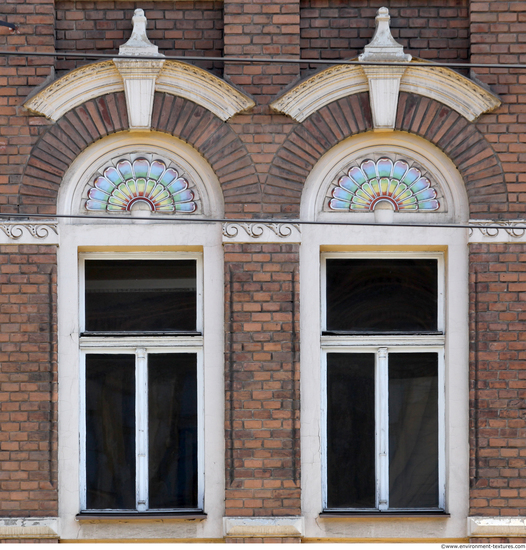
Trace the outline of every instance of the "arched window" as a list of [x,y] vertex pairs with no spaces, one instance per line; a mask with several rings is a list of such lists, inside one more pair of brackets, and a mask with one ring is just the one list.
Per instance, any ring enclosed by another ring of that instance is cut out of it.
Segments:
[[[460,174],[448,158],[434,146],[407,133],[363,134],[341,142],[322,157],[307,179],[302,197],[301,218],[318,224],[303,225],[301,261],[302,476],[311,482],[302,484],[307,536],[366,536],[391,537],[403,532],[405,519],[419,514],[430,536],[445,536],[449,517],[465,522],[468,487],[468,339],[467,230],[446,226],[468,220],[467,197]],[[332,522],[333,517],[363,519],[359,522]]]
[[[222,449],[222,387],[222,262],[219,225],[202,223],[203,219],[223,217],[222,192],[213,170],[195,149],[175,138],[159,134],[137,132],[110,136],[93,144],[78,156],[64,176],[58,199],[58,215],[62,227],[58,263],[59,313],[59,364],[60,471],[61,517],[65,539],[78,537],[77,531],[89,529],[86,522],[101,517],[155,517],[160,514],[203,519],[211,503],[220,503],[223,482]],[[130,526],[99,524],[96,538],[119,536],[120,530],[128,536]],[[162,524],[155,537],[174,537],[174,529]]]

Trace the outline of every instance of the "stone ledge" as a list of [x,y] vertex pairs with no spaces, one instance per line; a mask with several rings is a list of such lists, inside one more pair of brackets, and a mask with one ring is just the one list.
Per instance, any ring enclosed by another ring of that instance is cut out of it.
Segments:
[[0,540],[33,539],[58,539],[58,518],[0,518]]
[[250,518],[240,517],[223,517],[224,537],[242,538],[257,537],[257,538],[268,537],[282,538],[287,537],[302,537],[304,534],[304,517],[254,517]]
[[470,537],[526,537],[526,517],[495,517],[476,516],[468,518],[468,533]]

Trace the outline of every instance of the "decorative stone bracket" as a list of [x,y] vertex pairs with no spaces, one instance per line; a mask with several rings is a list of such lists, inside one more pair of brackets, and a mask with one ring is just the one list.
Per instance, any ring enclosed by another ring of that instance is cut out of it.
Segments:
[[[113,60],[123,80],[130,129],[150,129],[156,81],[164,64],[164,59],[155,60],[149,59],[142,60],[134,59],[121,59],[117,58]],[[134,27],[131,36],[127,43],[119,47],[119,55],[128,56],[157,56],[161,58],[165,56],[158,53],[158,47],[152,44],[147,37],[146,30],[147,20],[142,9],[136,9],[132,19]]]
[[[396,116],[401,79],[408,67],[384,66],[362,66],[368,82],[374,130],[394,130]],[[411,61],[412,55],[404,54],[403,46],[395,41],[391,34],[389,25],[390,17],[388,8],[383,7],[378,10],[376,18],[376,30],[371,43],[364,48],[364,53],[359,56],[359,60],[365,62],[378,62],[407,63]]]

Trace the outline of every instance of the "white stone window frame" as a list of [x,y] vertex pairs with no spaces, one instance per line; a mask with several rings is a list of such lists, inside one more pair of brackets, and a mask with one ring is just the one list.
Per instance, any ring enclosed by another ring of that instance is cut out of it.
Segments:
[[[223,539],[223,528],[225,476],[224,405],[224,282],[221,225],[217,223],[195,222],[196,218],[223,217],[223,198],[219,181],[208,163],[193,147],[171,136],[153,132],[122,132],[97,141],[80,154],[71,165],[62,181],[57,202],[57,214],[77,216],[81,203],[74,198],[82,196],[79,188],[85,185],[103,158],[113,158],[116,153],[145,148],[150,152],[164,151],[169,158],[184,158],[202,178],[202,196],[208,196],[209,206],[201,215],[184,218],[184,222],[177,216],[151,216],[148,220],[117,219],[109,213],[97,219],[89,216],[58,218],[58,392],[58,495],[59,536],[63,542],[84,541],[189,541],[195,539]],[[79,257],[83,254],[102,254],[111,256],[122,254],[144,256],[150,254],[194,254],[202,257],[202,317],[203,429],[203,516],[198,518],[175,514],[173,519],[160,519],[153,514],[135,521],[129,517],[120,519],[116,513],[112,518],[79,520],[80,504],[80,440],[81,309],[79,299]]]
[[[389,493],[389,466],[388,359],[389,353],[436,353],[438,357],[438,510],[445,510],[445,423],[444,408],[445,398],[444,365],[445,334],[444,319],[445,293],[444,264],[444,255],[440,253],[411,253],[378,252],[374,253],[321,253],[321,325],[322,329],[321,342],[321,417],[320,428],[322,444],[323,511],[348,511],[391,512],[400,510],[388,507]],[[437,331],[441,334],[433,335],[404,334],[400,335],[385,334],[349,335],[325,335],[327,302],[326,293],[326,259],[431,259],[437,261]],[[328,444],[327,427],[327,353],[369,353],[375,355],[375,400],[375,508],[329,508],[327,502],[328,497],[327,476],[327,448]],[[400,509],[405,512],[430,510],[425,508]]]
[[[469,201],[462,177],[450,159],[434,145],[419,137],[403,132],[369,132],[345,139],[322,156],[306,179],[301,201],[300,216],[303,221],[322,221],[321,225],[302,225],[300,256],[300,319],[302,342],[300,353],[302,488],[302,510],[305,522],[305,538],[347,542],[374,542],[449,540],[467,537],[469,502],[469,327],[468,229],[439,227],[434,224],[464,224],[469,220]],[[445,301],[444,308],[445,345],[444,378],[445,389],[444,420],[445,514],[427,515],[375,513],[372,519],[369,514],[339,513],[332,517],[324,513],[322,438],[322,399],[321,306],[321,253],[392,253],[405,254],[438,253],[444,256]],[[365,156],[371,151],[381,154],[394,150],[410,156],[431,174],[436,175],[448,202],[447,212],[394,214],[392,222],[376,226],[375,213],[328,212],[323,209],[328,190],[354,158]],[[418,228],[401,226],[396,223],[418,223]],[[339,225],[342,221],[360,225]]]
[[[86,355],[91,354],[126,354],[135,356],[136,387],[135,391],[136,447],[135,451],[136,465],[136,483],[137,511],[154,513],[158,512],[149,508],[141,502],[148,502],[148,408],[147,391],[148,355],[158,353],[192,353],[196,355],[197,363],[197,435],[198,449],[197,470],[198,492],[197,507],[190,509],[162,509],[162,513],[173,512],[199,512],[203,511],[204,495],[204,429],[203,425],[204,411],[203,384],[203,306],[202,255],[193,253],[151,253],[145,252],[140,254],[112,253],[103,253],[81,254],[79,260],[79,301],[81,334],[80,339],[80,385],[79,389],[80,401],[79,429],[80,439],[80,465],[79,469],[80,503],[80,511],[87,511],[86,500],[86,388],[85,384],[86,368]],[[107,260],[194,260],[196,264],[196,331],[201,335],[191,336],[185,335],[155,336],[146,334],[142,336],[83,336],[85,319],[85,261],[94,259]],[[112,510],[118,514],[122,510]]]

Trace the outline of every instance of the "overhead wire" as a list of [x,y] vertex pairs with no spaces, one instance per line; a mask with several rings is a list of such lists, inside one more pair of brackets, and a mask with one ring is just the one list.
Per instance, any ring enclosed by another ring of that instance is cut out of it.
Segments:
[[31,57],[42,57],[92,59],[129,59],[152,60],[197,61],[207,61],[235,63],[277,63],[335,65],[382,66],[440,67],[464,69],[477,68],[506,69],[526,69],[526,63],[468,63],[424,61],[419,60],[407,62],[360,61],[359,59],[327,59],[267,57],[239,57],[215,56],[145,55],[140,56],[83,52],[36,52],[5,50],[0,50],[0,56]]
[[18,219],[22,221],[31,222],[35,218],[50,223],[58,219],[78,219],[88,222],[93,219],[109,221],[117,220],[122,221],[137,221],[183,223],[262,224],[312,225],[337,226],[367,226],[424,228],[433,227],[451,229],[505,229],[526,231],[526,219],[523,225],[505,225],[509,223],[518,223],[517,220],[496,220],[488,223],[487,220],[465,224],[429,223],[400,223],[353,221],[305,220],[289,218],[216,218],[196,217],[192,216],[187,218],[164,217],[138,216],[121,216],[113,214],[104,215],[60,214],[55,215],[43,214],[32,214],[0,213],[0,219],[10,221]]

